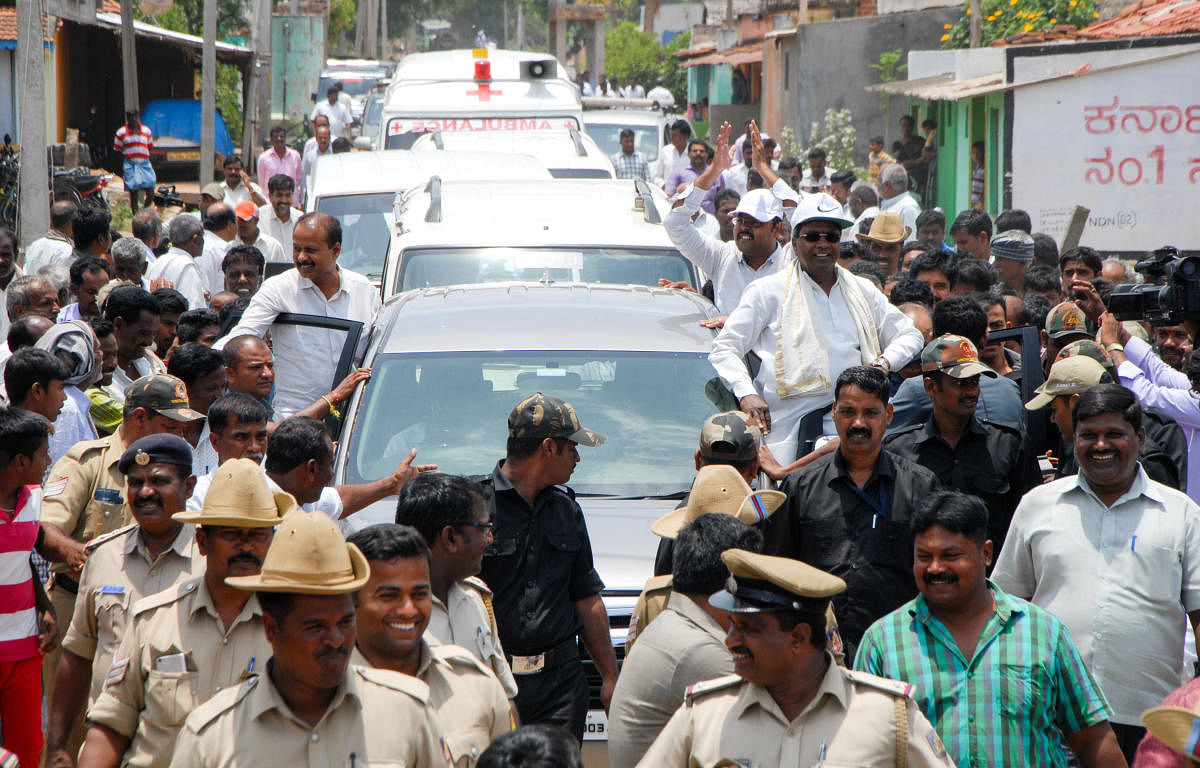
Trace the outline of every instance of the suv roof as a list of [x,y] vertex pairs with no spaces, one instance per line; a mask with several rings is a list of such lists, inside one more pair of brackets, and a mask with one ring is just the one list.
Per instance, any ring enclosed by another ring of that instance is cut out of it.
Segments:
[[[508,282],[428,288],[406,292],[387,301],[380,313],[381,343],[376,353],[398,353],[513,349],[530,350],[560,350],[565,349],[693,352],[707,354],[710,350],[714,332],[699,325],[696,318],[716,316],[714,305],[692,292],[632,285]],[[401,312],[405,327],[437,327],[437,335],[399,332],[402,328],[392,328]],[[552,324],[545,321],[549,314],[556,319]]]
[[539,158],[555,178],[584,178],[589,171],[595,179],[601,171],[606,174],[605,178],[615,178],[615,172],[610,158],[590,136],[573,128],[536,131],[443,132],[439,131],[424,135],[413,144],[412,151],[424,151],[447,150],[451,151],[476,150],[511,153],[525,153]]

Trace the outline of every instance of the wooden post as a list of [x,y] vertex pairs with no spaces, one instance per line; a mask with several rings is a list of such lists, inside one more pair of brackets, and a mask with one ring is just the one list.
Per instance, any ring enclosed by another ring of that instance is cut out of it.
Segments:
[[204,0],[203,11],[202,83],[201,92],[201,141],[199,171],[199,180],[201,188],[214,180],[215,123],[215,89],[216,63],[215,48],[217,28],[217,13],[216,0]]
[[1087,222],[1087,218],[1090,213],[1090,209],[1076,204],[1062,242],[1060,245],[1060,252],[1064,252],[1078,246]]
[[969,43],[970,47],[975,48],[980,47],[982,43],[981,37],[982,33],[981,5],[980,0],[969,0],[970,15],[969,28]]
[[121,0],[121,20],[122,26],[121,41],[124,106],[126,112],[134,110],[140,111],[140,104],[137,75],[136,40],[134,31],[133,20],[132,0]]
[[24,246],[45,234],[49,227],[49,194],[45,105],[44,60],[44,32],[41,0],[16,0],[18,22],[16,67],[18,75],[18,141],[22,148],[19,181],[19,242]]

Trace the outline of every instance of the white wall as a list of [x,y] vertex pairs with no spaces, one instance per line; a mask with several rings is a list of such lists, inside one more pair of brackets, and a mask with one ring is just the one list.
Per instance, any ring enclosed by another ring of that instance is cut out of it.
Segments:
[[920,10],[929,8],[957,6],[962,4],[953,0],[877,0],[877,14],[884,14]]
[[0,50],[0,135],[8,134],[16,139],[17,135],[17,109],[16,94],[13,87],[14,83],[13,79],[15,50]]
[[[1200,47],[1193,46],[1190,54],[1163,61],[1138,63],[1111,71],[1014,89],[1012,145],[1013,206],[1029,211],[1035,231],[1046,232],[1061,241],[1075,203],[1092,209],[1081,243],[1104,250],[1148,251],[1167,243],[1188,250],[1200,249],[1200,228],[1196,222],[1196,203],[1200,189],[1200,87],[1194,75],[1200,68]],[[1135,50],[1064,54],[1046,57],[1017,57],[1015,65],[1016,80],[1075,69],[1088,62],[1095,69],[1123,60],[1141,60],[1182,48],[1149,47]]]

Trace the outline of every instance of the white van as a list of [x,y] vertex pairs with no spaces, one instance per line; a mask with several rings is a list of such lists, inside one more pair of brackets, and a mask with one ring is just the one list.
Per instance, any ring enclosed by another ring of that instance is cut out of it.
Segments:
[[521,180],[532,181],[548,181],[552,178],[542,163],[531,155],[489,152],[419,153],[401,151],[397,152],[352,152],[319,156],[309,181],[307,210],[328,213],[339,220],[343,228],[343,240],[339,264],[363,274],[377,284],[381,280],[395,220],[394,213],[397,193],[427,180],[435,174],[447,179],[465,179],[486,182]]
[[[485,183],[450,180],[435,176],[402,194],[385,266],[382,293],[385,300],[396,294],[426,287],[511,281],[607,283],[658,287],[659,278],[702,286],[700,272],[673,246],[660,223],[670,207],[665,193],[640,180],[557,179],[545,181],[497,181]],[[439,153],[411,153],[427,156]]]
[[549,130],[553,128],[582,128],[582,109],[578,87],[565,77],[565,71],[555,58],[547,54],[504,50],[465,49],[412,54],[404,58],[397,67],[385,97],[380,139],[374,145],[386,149],[408,149],[423,132]]
[[447,151],[454,152],[470,150],[529,154],[539,159],[554,178],[578,178],[615,179],[615,170],[611,159],[590,136],[573,128],[538,131],[532,130],[473,132],[436,132],[424,134],[413,143],[412,151]]

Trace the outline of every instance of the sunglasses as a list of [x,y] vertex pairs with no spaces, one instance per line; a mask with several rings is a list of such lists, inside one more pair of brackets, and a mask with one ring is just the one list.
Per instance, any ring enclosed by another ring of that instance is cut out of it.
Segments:
[[823,240],[828,243],[836,243],[840,241],[841,237],[840,233],[818,232],[810,231],[796,236],[810,243],[815,243]]
[[731,220],[735,226],[748,226],[757,229],[773,222],[762,222],[747,216],[740,216],[731,217]]

